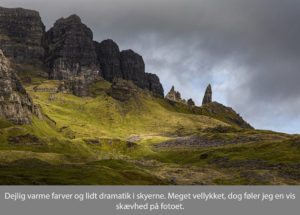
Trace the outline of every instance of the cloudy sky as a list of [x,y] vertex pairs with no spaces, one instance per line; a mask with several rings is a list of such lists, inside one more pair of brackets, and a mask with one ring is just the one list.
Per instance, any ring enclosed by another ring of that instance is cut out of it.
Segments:
[[51,27],[56,19],[76,13],[94,31],[94,39],[99,41],[110,38],[116,41],[122,50],[131,48],[142,55],[146,64],[146,71],[158,74],[164,87],[166,94],[172,85],[179,90],[184,98],[192,98],[200,106],[206,86],[211,82],[213,90],[213,100],[217,101],[232,107],[256,128],[273,130],[291,133],[300,133],[300,0],[294,0],[128,0],[1,0],[0,5],[4,7],[20,7],[38,10],[47,29]]

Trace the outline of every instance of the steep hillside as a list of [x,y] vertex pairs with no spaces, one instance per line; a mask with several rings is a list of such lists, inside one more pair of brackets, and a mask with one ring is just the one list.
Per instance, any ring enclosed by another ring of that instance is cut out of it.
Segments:
[[104,80],[99,80],[90,86],[91,96],[82,98],[69,94],[58,92],[60,81],[33,78],[33,84],[27,84],[25,88],[32,97],[35,103],[41,106],[44,120],[40,120],[34,117],[31,125],[17,126],[5,120],[1,120],[0,150],[1,178],[0,183],[5,184],[182,184],[299,184],[299,178],[300,148],[298,147],[299,137],[267,131],[259,131],[249,128],[245,129],[235,124],[225,123],[225,118],[232,118],[232,112],[222,112],[223,119],[218,120],[219,116],[197,113],[190,106],[172,102],[152,96],[151,92],[138,88],[131,82],[125,81],[112,84]]

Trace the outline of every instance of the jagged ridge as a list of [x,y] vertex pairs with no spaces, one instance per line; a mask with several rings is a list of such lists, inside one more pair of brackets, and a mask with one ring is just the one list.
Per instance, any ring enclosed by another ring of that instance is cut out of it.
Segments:
[[[159,79],[155,74],[145,73],[145,67],[143,59],[140,55],[131,50],[120,51],[117,44],[113,41],[109,39],[100,43],[93,40],[93,31],[80,21],[82,20],[76,15],[72,15],[66,18],[60,18],[49,31],[45,32],[45,28],[42,22],[38,12],[20,8],[14,9],[4,8],[0,7],[0,49],[2,49],[5,55],[12,59],[15,63],[29,64],[44,63],[48,68],[49,79],[68,80],[65,88],[74,89],[80,88],[75,84],[82,83],[82,78],[84,78],[84,86],[88,86],[90,84],[100,76],[109,81],[112,82],[114,78],[122,78],[126,80],[130,80],[139,87],[151,91],[158,96],[163,97],[164,93]],[[73,91],[76,96],[86,96],[89,90],[85,87],[82,92]]]

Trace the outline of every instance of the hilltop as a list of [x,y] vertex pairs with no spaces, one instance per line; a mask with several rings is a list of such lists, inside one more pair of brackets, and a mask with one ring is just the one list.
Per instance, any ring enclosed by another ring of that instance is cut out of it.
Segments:
[[75,15],[58,19],[47,33],[38,12],[19,8],[15,9],[0,8],[0,110],[0,184],[199,184],[299,184],[300,178],[300,136],[260,130],[256,130],[231,108],[214,101],[212,97],[212,85],[208,86],[203,97],[203,106],[196,106],[192,99],[184,100],[174,86],[165,97],[163,88],[157,75],[145,72],[145,66],[142,56],[131,50],[120,51],[118,45],[110,39],[99,42],[93,40],[93,32]]

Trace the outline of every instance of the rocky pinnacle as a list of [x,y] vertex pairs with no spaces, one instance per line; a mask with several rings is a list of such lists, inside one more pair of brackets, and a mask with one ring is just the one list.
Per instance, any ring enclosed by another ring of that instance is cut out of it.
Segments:
[[207,104],[212,102],[212,91],[210,83],[207,87],[203,98],[202,105]]

